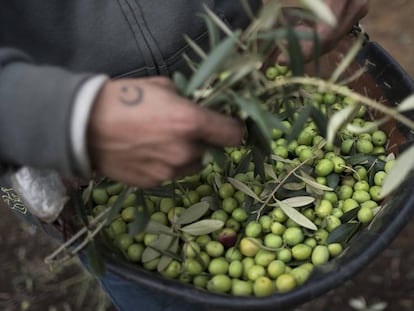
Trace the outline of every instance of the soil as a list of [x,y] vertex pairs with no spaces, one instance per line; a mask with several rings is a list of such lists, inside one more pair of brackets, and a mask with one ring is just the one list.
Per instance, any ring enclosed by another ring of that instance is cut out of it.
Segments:
[[[76,260],[71,261],[56,271],[51,271],[43,259],[58,246],[51,238],[39,230],[20,221],[6,207],[0,206],[0,272],[0,310],[9,311],[88,311],[115,311],[108,301],[93,278],[86,274]],[[304,311],[389,310],[414,311],[414,255],[412,238],[414,234],[414,219],[412,219],[388,248],[383,251],[378,257],[350,281],[318,298],[300,307],[295,311]],[[405,69],[414,78],[414,20],[411,15],[414,10],[414,1],[406,0],[373,0],[369,15],[361,22],[372,41],[378,41]]]

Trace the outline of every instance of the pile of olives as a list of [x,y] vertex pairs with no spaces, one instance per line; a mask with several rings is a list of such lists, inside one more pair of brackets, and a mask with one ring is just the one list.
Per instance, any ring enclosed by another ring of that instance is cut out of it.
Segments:
[[[386,155],[387,134],[374,126],[369,132],[354,134],[345,128],[338,133],[339,145],[329,146],[313,121],[308,120],[297,138],[289,142],[281,130],[273,128],[271,148],[274,155],[266,162],[265,179],[254,173],[255,165],[248,156],[250,151],[247,147],[225,149],[229,165],[225,169],[212,161],[198,174],[184,178],[178,182],[173,197],[149,195],[145,198],[145,205],[149,212],[152,229],[132,236],[129,224],[135,220],[137,210],[142,208],[137,202],[135,193],[131,193],[122,204],[121,211],[105,231],[105,235],[110,241],[128,260],[165,277],[188,283],[211,292],[240,296],[263,296],[290,291],[306,282],[315,266],[321,265],[340,255],[349,239],[330,241],[328,236],[346,222],[356,223],[362,227],[370,222],[381,207],[381,186],[395,159]],[[92,195],[95,215],[114,203],[124,188],[122,184],[114,183],[109,186],[95,188]],[[332,93],[322,93],[314,92],[313,103],[326,115],[352,104],[351,100]],[[288,213],[281,202],[294,197],[302,198],[304,202],[295,206],[296,210],[316,227],[304,226],[300,218]],[[188,209],[205,208],[194,220],[200,227],[199,231],[184,230],[184,225],[192,225],[179,218]],[[350,123],[361,127],[369,125],[366,109],[363,105]],[[267,70],[268,79],[274,79],[281,74],[289,74],[285,67],[277,66]],[[202,224],[201,220],[214,220],[219,226],[209,230],[209,223]],[[289,129],[291,121],[285,120],[284,125]],[[272,195],[274,187],[280,188]],[[237,170],[243,165],[246,170]],[[158,233],[154,228],[162,228]]]

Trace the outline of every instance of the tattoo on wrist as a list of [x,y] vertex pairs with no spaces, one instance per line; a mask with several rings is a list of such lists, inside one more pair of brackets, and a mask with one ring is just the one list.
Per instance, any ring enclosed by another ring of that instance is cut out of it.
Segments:
[[121,95],[119,99],[121,103],[127,106],[133,106],[137,105],[142,102],[144,93],[142,88],[138,86],[132,86],[134,87],[128,86],[122,86],[121,91]]

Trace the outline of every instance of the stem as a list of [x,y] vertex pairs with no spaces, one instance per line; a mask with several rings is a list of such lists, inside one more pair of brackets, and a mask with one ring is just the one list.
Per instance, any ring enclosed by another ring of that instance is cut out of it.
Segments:
[[[63,244],[50,255],[45,258],[45,263],[50,265],[60,253],[64,251],[78,240],[82,235],[87,234],[87,235],[84,239],[80,245],[79,245],[66,256],[59,261],[61,263],[65,262],[72,257],[90,242],[99,232],[106,224],[106,220],[101,222],[100,221],[108,214],[112,207],[109,207],[101,213],[95,218],[90,222],[89,227],[84,227],[80,230],[67,241]],[[98,226],[91,232],[91,228],[96,225]]]
[[301,167],[309,161],[311,159],[308,159],[301,163],[290,171],[288,173],[283,179],[272,191],[259,209],[258,212],[258,217],[256,218],[259,218],[263,210],[269,203],[276,193],[280,188],[287,180],[293,174]]
[[321,89],[329,90],[341,95],[349,97],[356,101],[373,108],[383,113],[392,117],[403,124],[410,128],[414,130],[414,121],[404,116],[394,109],[385,105],[381,104],[374,100],[355,92],[351,90],[347,87],[338,85],[318,78],[308,77],[289,77],[274,81],[266,86],[266,90],[268,91],[294,84],[309,85],[317,87]]

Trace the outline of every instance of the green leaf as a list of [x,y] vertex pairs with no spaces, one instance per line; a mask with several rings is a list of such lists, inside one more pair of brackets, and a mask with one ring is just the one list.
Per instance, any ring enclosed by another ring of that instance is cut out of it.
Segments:
[[259,176],[262,183],[264,183],[266,179],[264,166],[266,155],[262,150],[255,146],[253,146],[252,149],[252,158],[254,165],[254,176]]
[[292,126],[289,130],[289,133],[286,138],[288,142],[290,142],[298,137],[302,130],[303,130],[304,126],[310,115],[312,105],[307,105],[298,111],[298,116],[295,120]]
[[89,268],[89,269],[94,276],[99,277],[103,276],[105,273],[105,265],[102,257],[94,241],[90,241],[86,248],[86,258]]
[[202,59],[206,59],[207,55],[201,47],[194,41],[189,37],[185,35],[184,34],[184,38],[188,44],[198,56]]
[[299,225],[305,228],[312,230],[316,230],[318,229],[316,225],[310,220],[309,219],[294,208],[292,207],[284,201],[279,201],[277,200],[278,205],[279,205],[286,215],[292,220]]
[[407,111],[412,110],[414,109],[414,95],[412,95],[407,97],[396,107],[399,112],[403,112]]
[[234,34],[234,33],[225,22],[210,9],[207,5],[203,4],[203,7],[207,14],[207,15],[211,20],[214,23],[228,36],[233,36]]
[[145,206],[139,206],[138,208],[134,210],[134,221],[128,224],[130,234],[134,236],[135,235],[145,231],[147,225],[150,218],[149,211],[148,213],[148,208]]
[[186,89],[188,84],[188,81],[186,77],[180,72],[174,72],[173,75],[173,81],[175,86],[177,90],[180,95],[184,95]]
[[327,181],[327,186],[333,189],[339,184],[340,180],[340,176],[336,173],[331,173],[326,177]]
[[346,223],[342,224],[333,230],[329,235],[326,242],[327,244],[336,243],[343,243],[349,240],[360,227],[360,223],[354,222],[350,222],[352,223]]
[[89,202],[90,202],[92,194],[95,184],[96,183],[92,180],[91,180],[88,185],[88,187],[83,190],[81,199],[82,199],[84,205],[85,205]]
[[339,78],[345,71],[351,67],[351,65],[358,53],[361,49],[364,42],[364,40],[363,36],[360,36],[355,42],[341,61],[336,67],[330,78],[330,82],[335,83]]
[[[284,28],[263,32],[261,32],[256,35],[256,39],[266,40],[279,41],[287,38],[288,34],[288,30]],[[297,38],[301,40],[307,40],[309,41],[314,40],[314,36],[313,32],[305,31],[296,31]]]
[[201,220],[181,228],[182,231],[190,234],[191,235],[197,236],[211,233],[220,229],[224,226],[224,222],[220,220],[206,219],[205,220]]
[[299,197],[294,197],[290,198],[280,201],[290,206],[295,208],[297,207],[301,207],[306,206],[313,203],[315,200],[316,199],[310,196],[297,196]]
[[295,174],[295,176],[302,180],[304,182],[309,186],[317,190],[327,191],[331,191],[335,190],[325,185],[319,184],[318,182],[308,175],[302,172],[301,171],[302,176]]
[[224,149],[220,147],[214,146],[209,146],[206,155],[205,153],[205,157],[202,162],[206,164],[212,161],[218,164],[219,167],[223,169],[226,167],[229,159]]
[[391,170],[386,177],[382,186],[381,192],[381,196],[384,197],[388,195],[398,188],[398,187],[405,179],[414,168],[414,145],[412,145],[397,157],[393,166]]
[[240,33],[235,33],[234,36],[225,38],[203,61],[197,71],[191,77],[186,90],[184,94],[190,98],[194,91],[207,81],[207,79],[211,78],[213,74],[217,74],[222,71],[222,65],[226,62],[228,58],[235,50],[237,41],[236,38]]
[[279,182],[279,180],[272,165],[268,164],[269,163],[264,163],[264,169],[266,176],[269,176],[274,181]]
[[360,211],[360,206],[357,206],[357,207],[350,210],[343,214],[340,218],[341,222],[344,223],[350,222],[352,220],[356,219],[359,209]]
[[210,50],[213,50],[217,45],[220,39],[220,34],[217,24],[213,23],[213,21],[207,15],[203,14],[201,14],[202,19],[203,18],[207,28],[209,41]]
[[339,130],[353,118],[355,113],[357,112],[357,105],[349,105],[332,115],[328,122],[327,133],[327,144],[329,145],[333,144],[335,137]]
[[258,197],[256,193],[246,185],[240,181],[236,179],[229,177],[228,176],[228,181],[238,190],[240,191],[259,202],[262,202],[262,200]]
[[352,133],[354,134],[371,133],[375,130],[380,126],[390,120],[388,119],[390,118],[386,117],[381,119],[370,122],[369,124],[363,127],[360,127],[353,124],[347,124],[346,128]]
[[244,12],[245,12],[246,16],[247,16],[251,19],[249,20],[254,20],[255,18],[255,14],[254,14],[249,2],[249,0],[242,0],[240,1]]
[[260,103],[256,99],[252,97],[249,98],[241,96],[235,92],[231,92],[234,99],[234,102],[238,105],[240,109],[242,114],[246,115],[245,120],[249,116],[254,122],[268,143],[270,143],[271,139],[272,124],[270,124],[270,120],[268,117],[269,113],[262,108]]
[[147,246],[144,250],[143,254],[141,259],[142,263],[145,263],[155,259],[161,256],[161,253],[153,248],[149,246]]
[[316,124],[319,130],[321,136],[326,137],[327,133],[327,128],[328,120],[326,116],[318,109],[312,105],[310,105],[311,107],[311,115],[312,119]]
[[179,243],[179,239],[177,238],[179,237],[175,238],[171,244],[170,248],[165,252],[163,252],[163,254],[158,263],[157,267],[157,271],[160,272],[164,271],[173,259],[176,258],[175,254],[177,254]]
[[161,233],[165,234],[169,234],[171,233],[171,229],[169,227],[157,222],[154,221],[150,219],[145,229],[145,232],[155,234],[161,234]]
[[142,261],[143,263],[148,262],[152,260],[161,256],[163,252],[169,248],[176,237],[166,234],[160,234],[158,238],[151,243],[144,251],[142,257]]
[[252,155],[250,150],[243,154],[243,156],[240,162],[237,166],[236,168],[235,175],[238,173],[244,173],[247,171],[248,167],[249,166],[252,159]]
[[125,187],[120,194],[109,212],[108,215],[106,223],[108,225],[110,225],[115,218],[116,218],[120,211],[122,207],[123,202],[124,202],[128,195],[135,191],[135,188],[131,187]]
[[337,22],[335,15],[333,13],[329,7],[321,0],[301,0],[302,3],[304,7],[308,9],[315,15],[317,19],[332,27],[336,26]]
[[281,186],[284,188],[284,189],[293,191],[300,190],[305,188],[305,184],[301,183],[295,183],[291,182],[293,183],[286,183]]
[[304,61],[301,47],[300,42],[297,35],[295,31],[291,25],[287,25],[287,31],[288,35],[287,37],[288,45],[287,49],[289,56],[289,65],[291,68],[293,75],[298,76],[302,76],[304,73]]
[[[86,205],[90,198],[92,191],[91,182],[89,186],[89,187],[85,189],[85,190],[81,195],[79,191],[76,190],[72,191],[72,195],[71,195],[73,202],[73,204],[77,217],[78,215],[84,226],[88,227],[89,223]],[[90,194],[85,194],[85,191],[89,193]],[[88,198],[86,202],[85,198]]]
[[195,204],[184,210],[182,214],[179,217],[177,221],[178,224],[183,225],[191,223],[201,218],[209,209],[210,204],[208,202],[204,201],[203,202],[199,202]]

